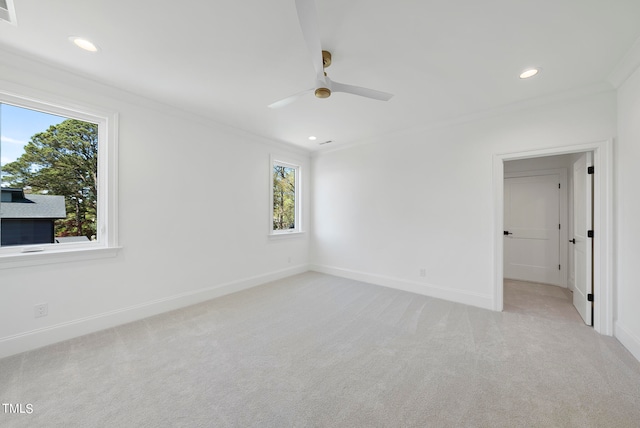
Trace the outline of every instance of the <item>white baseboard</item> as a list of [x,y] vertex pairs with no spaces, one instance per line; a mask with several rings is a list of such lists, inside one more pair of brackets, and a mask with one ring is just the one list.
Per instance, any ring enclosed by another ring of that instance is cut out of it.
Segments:
[[635,358],[640,362],[640,338],[632,333],[617,320],[614,325],[614,335],[623,346],[628,349]]
[[247,289],[296,274],[307,272],[309,268],[307,264],[298,266],[208,287],[155,300],[132,306],[90,316],[6,337],[0,339],[0,358],[16,354],[113,327],[202,302],[218,297]]
[[484,294],[452,289],[421,282],[417,282],[358,271],[322,265],[316,265],[312,264],[308,268],[313,271],[350,279],[410,292],[427,296],[492,310],[493,306],[493,296],[490,294]]

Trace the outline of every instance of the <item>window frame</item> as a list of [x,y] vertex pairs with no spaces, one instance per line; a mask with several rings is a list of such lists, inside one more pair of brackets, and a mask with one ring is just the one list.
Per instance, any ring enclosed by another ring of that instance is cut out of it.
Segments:
[[[295,236],[303,233],[302,208],[302,167],[299,161],[283,156],[273,155],[270,156],[269,175],[269,236],[274,237]],[[294,222],[295,226],[293,229],[279,230],[275,230],[273,226],[273,211],[274,207],[273,200],[274,195],[273,192],[274,168],[275,165],[295,169],[295,193]]]
[[11,91],[0,87],[0,103],[94,123],[98,125],[98,169],[97,222],[96,233],[99,239],[89,242],[22,245],[0,247],[0,269],[111,257],[115,257],[119,248],[118,243],[117,192],[118,186],[117,172],[118,148],[118,114],[64,99],[22,87],[14,86]]

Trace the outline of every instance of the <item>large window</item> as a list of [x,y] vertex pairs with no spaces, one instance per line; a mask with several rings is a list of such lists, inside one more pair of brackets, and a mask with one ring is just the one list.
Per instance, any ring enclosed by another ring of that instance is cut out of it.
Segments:
[[272,159],[272,165],[271,175],[272,179],[271,218],[271,228],[273,234],[278,234],[296,232],[300,232],[300,167],[294,164],[281,161],[276,159]]
[[115,115],[68,108],[16,95],[0,92],[0,178],[1,184],[0,215],[0,254],[5,262],[7,257],[29,253],[55,253],[112,248],[116,247],[116,189],[115,164],[116,160]]

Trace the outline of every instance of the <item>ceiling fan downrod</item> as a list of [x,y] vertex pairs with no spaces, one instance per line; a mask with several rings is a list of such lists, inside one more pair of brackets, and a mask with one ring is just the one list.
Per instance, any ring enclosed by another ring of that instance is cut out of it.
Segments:
[[[321,87],[316,89],[314,93],[317,98],[327,98],[331,95],[331,91],[329,88]],[[323,69],[325,69],[331,65],[331,59],[332,57],[329,51],[322,50],[322,59]],[[324,75],[327,76],[326,72],[325,70]]]

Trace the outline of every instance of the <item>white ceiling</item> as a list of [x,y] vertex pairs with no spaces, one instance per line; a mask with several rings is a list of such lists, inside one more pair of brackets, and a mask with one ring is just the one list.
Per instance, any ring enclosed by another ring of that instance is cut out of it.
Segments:
[[[203,115],[270,139],[295,144],[312,150],[349,143],[406,129],[430,126],[489,111],[500,110],[538,98],[601,87],[640,37],[640,1],[636,0],[428,0],[316,0],[323,48],[333,53],[333,64],[326,70],[333,80],[396,94],[388,103],[337,92],[324,101],[309,95],[288,106],[274,111],[266,105],[314,85],[314,71],[298,22],[294,0],[180,0],[63,0],[31,1],[15,0],[17,26],[0,21],[0,47],[19,51],[105,83]],[[102,48],[96,55],[79,50],[67,40],[72,34],[88,37]],[[530,66],[542,67],[542,73],[528,81],[517,78],[520,72]],[[306,138],[312,134],[319,138],[313,143]],[[319,146],[325,140],[333,140],[334,144]]]

